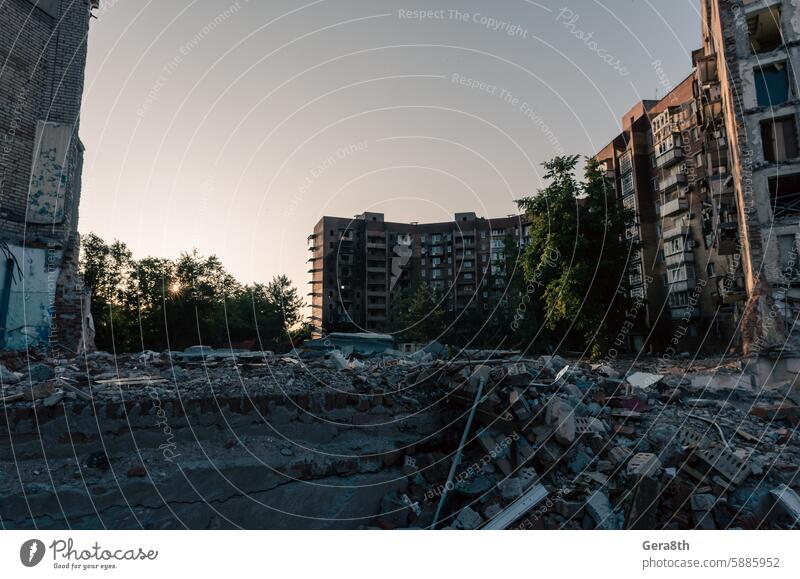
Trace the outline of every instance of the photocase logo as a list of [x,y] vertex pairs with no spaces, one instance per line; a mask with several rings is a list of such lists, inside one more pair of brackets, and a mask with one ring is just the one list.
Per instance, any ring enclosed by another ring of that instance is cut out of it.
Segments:
[[27,567],[33,567],[40,563],[45,554],[45,546],[42,541],[35,539],[24,541],[20,549],[20,559],[23,565]]

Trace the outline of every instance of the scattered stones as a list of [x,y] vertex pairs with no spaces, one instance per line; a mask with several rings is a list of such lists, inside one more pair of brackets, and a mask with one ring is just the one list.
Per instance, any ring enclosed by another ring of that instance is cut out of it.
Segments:
[[51,379],[55,377],[55,373],[51,366],[40,362],[32,363],[28,371],[28,377],[31,382],[43,382]]
[[23,377],[23,375],[19,373],[9,370],[5,365],[0,363],[0,382],[3,386],[7,386],[16,384],[20,382]]
[[[293,482],[381,473],[399,485],[374,497],[364,526],[387,528],[430,528],[441,499],[445,498],[436,528],[518,528],[617,529],[754,527],[789,528],[797,525],[789,515],[798,505],[794,476],[800,457],[796,443],[797,406],[784,383],[759,391],[729,372],[722,381],[706,375],[722,372],[716,363],[695,371],[657,361],[637,360],[635,369],[618,360],[598,365],[556,356],[526,357],[519,352],[469,351],[452,355],[444,348],[408,355],[393,350],[359,353],[381,345],[364,338],[330,351],[301,348],[289,355],[193,348],[178,354],[151,351],[130,355],[88,354],[85,360],[45,360],[8,359],[0,374],[22,378],[8,368],[25,369],[28,379],[2,383],[5,418],[32,429],[65,416],[93,425],[105,420],[104,438],[137,424],[136,441],[149,441],[158,452],[142,457],[117,457],[112,443],[107,454],[89,445],[59,471],[71,485],[87,477],[98,479],[122,472],[131,480],[146,477],[155,453],[154,481],[176,470],[170,460],[185,453],[186,431],[176,439],[175,432],[189,425],[204,437],[216,437],[216,460],[236,462],[255,448],[251,434],[259,438],[265,460]],[[282,430],[309,442],[295,447],[262,425],[277,419],[291,427]],[[58,444],[90,445],[94,431],[62,434]],[[251,421],[243,432],[221,428],[220,418]],[[379,440],[375,425],[390,427],[396,439]],[[476,409],[461,452],[457,447],[474,404]],[[442,423],[416,419],[421,411],[439,415]],[[346,481],[342,488],[371,488]],[[297,448],[320,448],[322,452],[298,452]],[[361,504],[359,489],[350,501]],[[735,382],[748,387],[726,388]],[[229,439],[234,431],[242,442]]]

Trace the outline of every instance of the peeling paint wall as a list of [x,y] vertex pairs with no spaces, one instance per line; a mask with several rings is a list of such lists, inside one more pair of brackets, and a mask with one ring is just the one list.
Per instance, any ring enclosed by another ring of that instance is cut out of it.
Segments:
[[57,281],[61,273],[61,262],[65,252],[55,249],[35,249],[9,246],[20,270],[0,268],[0,287],[4,287],[10,280],[11,288],[8,303],[0,306],[6,309],[6,323],[0,338],[7,349],[19,350],[27,348],[47,346],[50,338],[50,330],[54,312]]
[[39,121],[37,125],[26,218],[26,222],[39,224],[60,223],[64,218],[64,199],[69,177],[72,173],[68,165],[69,150],[74,127],[68,124]]

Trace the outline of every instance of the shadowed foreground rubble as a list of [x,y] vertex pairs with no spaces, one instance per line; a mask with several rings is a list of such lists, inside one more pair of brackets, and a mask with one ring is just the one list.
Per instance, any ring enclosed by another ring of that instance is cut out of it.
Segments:
[[[101,351],[73,361],[7,357],[2,372],[3,394],[0,457],[0,522],[3,528],[254,528],[283,529],[432,527],[441,502],[436,528],[644,528],[792,528],[800,511],[798,496],[797,393],[789,382],[758,388],[741,360],[688,362],[661,366],[655,360],[596,365],[549,356],[521,358],[519,353],[471,352],[445,361],[424,353],[408,357],[396,352],[349,360],[336,351],[278,357],[263,352],[222,352],[195,348],[183,353],[147,353],[115,357]],[[456,452],[472,415],[463,452]]]

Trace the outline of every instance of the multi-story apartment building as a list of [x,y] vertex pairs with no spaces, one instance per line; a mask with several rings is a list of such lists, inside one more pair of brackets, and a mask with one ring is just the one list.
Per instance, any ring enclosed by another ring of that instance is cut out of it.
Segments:
[[494,300],[500,299],[507,286],[506,252],[523,247],[527,240],[527,223],[523,215],[495,219],[478,218],[475,213],[456,213],[453,221],[438,223],[404,223],[386,222],[382,213],[364,213],[353,218],[327,217],[320,219],[309,238],[311,286],[312,320],[320,334],[335,331],[386,331],[390,315],[392,296],[424,281],[442,296],[446,310],[457,311],[470,307],[488,309]]
[[795,375],[800,369],[800,329],[796,326],[800,309],[800,268],[798,264],[798,236],[800,232],[800,149],[797,130],[800,102],[796,67],[800,61],[800,7],[795,0],[700,0],[703,23],[703,53],[695,58],[699,68],[712,72],[721,104],[720,113],[728,137],[732,188],[738,227],[739,240],[735,253],[741,259],[747,302],[741,324],[744,352],[751,355],[782,357],[781,364],[767,363],[781,372],[790,369]]
[[708,124],[703,107],[703,91],[697,75],[693,72],[662,99],[641,101],[622,118],[622,133],[594,156],[604,163],[624,206],[634,211],[635,217],[627,229],[628,237],[640,243],[641,249],[633,258],[629,275],[631,297],[642,302],[642,307],[637,308],[638,323],[631,335],[631,348],[675,352],[685,349],[726,349],[735,331],[735,306],[721,295],[719,282],[734,265],[729,244],[721,247],[714,219],[722,187],[728,188],[724,133],[714,132],[714,151],[709,150]]
[[60,347],[74,351],[84,346],[87,333],[88,299],[81,285],[77,270],[78,237],[77,224],[81,185],[83,146],[78,135],[86,56],[87,37],[92,10],[99,0],[7,0],[0,10],[0,238],[6,248],[0,268],[0,348],[17,349],[40,347]]

